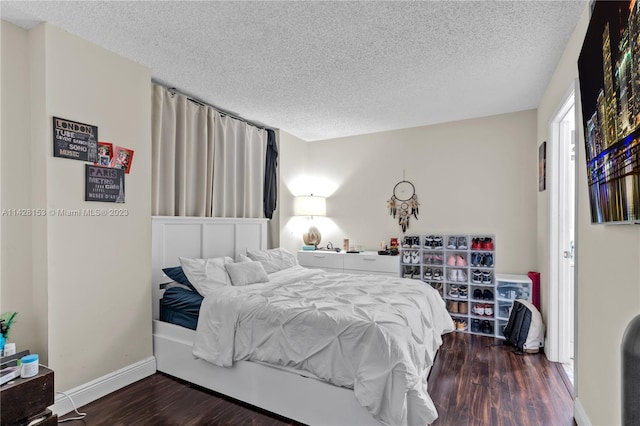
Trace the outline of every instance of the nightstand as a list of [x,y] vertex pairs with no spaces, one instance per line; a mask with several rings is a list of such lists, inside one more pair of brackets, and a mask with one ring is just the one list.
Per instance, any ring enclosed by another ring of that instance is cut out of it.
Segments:
[[351,253],[319,250],[311,251],[300,250],[297,255],[298,261],[300,265],[305,267],[323,269],[330,272],[341,272],[357,274],[365,274],[386,275],[398,277],[399,273],[399,262],[397,256],[382,255],[378,255],[377,252],[369,251],[358,253]]
[[37,419],[41,419],[36,423],[32,423],[32,425],[44,426],[57,425],[57,416],[46,408],[54,404],[54,372],[48,368],[40,366],[38,374],[29,378],[17,378],[5,384],[0,387],[0,424],[10,426],[28,424]]

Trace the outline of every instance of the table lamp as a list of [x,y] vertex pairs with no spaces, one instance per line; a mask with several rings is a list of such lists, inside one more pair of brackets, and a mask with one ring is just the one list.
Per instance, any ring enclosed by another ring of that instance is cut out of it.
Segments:
[[[296,196],[294,203],[294,216],[306,216],[312,218],[315,216],[326,216],[326,198],[324,197],[315,196],[312,194],[309,196]],[[317,247],[321,240],[321,235],[318,229],[312,225],[307,232],[303,234],[303,241],[305,245]]]

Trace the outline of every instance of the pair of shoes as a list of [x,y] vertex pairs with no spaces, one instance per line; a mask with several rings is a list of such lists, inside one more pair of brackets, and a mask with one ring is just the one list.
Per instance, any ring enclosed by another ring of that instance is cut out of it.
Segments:
[[425,237],[425,238],[423,246],[428,249],[442,249],[443,247],[443,243],[442,236],[437,236],[431,235],[427,237]]
[[406,264],[403,268],[403,277],[406,278],[413,278],[420,275],[420,268],[415,266],[408,266]]
[[493,326],[491,322],[487,320],[483,320],[480,326],[480,331],[485,334],[488,334],[493,335],[494,331],[494,330]]
[[468,277],[464,270],[453,269],[449,271],[449,275],[448,280],[452,282],[461,282],[465,283],[468,282]]
[[484,289],[484,292],[482,289],[476,288],[473,293],[473,298],[476,300],[493,300],[494,296],[492,291],[488,289]]
[[465,236],[450,236],[448,239],[447,248],[450,249],[456,249],[465,250],[468,248],[467,244],[467,240]]
[[402,247],[405,248],[419,248],[420,246],[420,237],[418,236],[405,236],[403,239]]
[[450,255],[447,260],[447,265],[450,266],[457,266],[464,267],[468,266],[466,260],[463,256],[459,255]]
[[441,270],[439,269],[434,269],[432,272],[432,269],[427,267],[424,273],[424,279],[428,281],[431,280],[435,280],[439,281],[442,279]]
[[487,304],[475,303],[472,308],[472,313],[479,316],[493,316],[493,305],[491,304]]
[[440,255],[434,255],[428,254],[424,256],[424,263],[427,264],[438,265],[442,265],[443,263],[443,257]]
[[492,283],[491,272],[489,271],[485,271],[475,270],[473,271],[472,272],[472,277],[471,279],[473,283],[477,283],[490,284]]
[[479,237],[477,238],[473,238],[472,241],[471,250],[491,250],[491,252],[494,248],[493,241],[492,243],[492,238],[488,237],[482,238],[483,237]]
[[473,252],[471,255],[471,265],[477,267],[493,267],[494,264],[493,259],[493,255],[490,253],[479,253]]
[[420,262],[420,252],[417,250],[405,250],[403,253],[402,263],[407,264],[419,264]]

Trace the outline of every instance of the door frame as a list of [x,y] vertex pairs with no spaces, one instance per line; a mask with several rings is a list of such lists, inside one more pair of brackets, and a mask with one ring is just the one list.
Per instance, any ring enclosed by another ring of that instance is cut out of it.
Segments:
[[577,186],[578,180],[577,167],[579,158],[578,154],[579,128],[581,121],[579,111],[579,87],[578,82],[576,78],[569,86],[549,121],[549,140],[547,156],[547,171],[549,172],[547,188],[549,190],[548,199],[549,203],[548,216],[548,260],[549,282],[547,302],[548,306],[547,331],[547,337],[545,345],[545,354],[550,361],[559,362],[561,354],[560,338],[565,334],[560,331],[561,318],[560,257],[562,251],[558,244],[559,238],[559,228],[557,219],[559,215],[559,193],[558,189],[560,148],[558,142],[560,123],[558,118],[567,114],[573,97],[575,128],[573,133],[575,148],[574,175],[574,192],[575,196],[574,221],[574,278],[573,287],[574,291],[573,312],[574,344],[574,367],[575,363],[577,340],[576,326],[577,312],[577,233],[578,199]]

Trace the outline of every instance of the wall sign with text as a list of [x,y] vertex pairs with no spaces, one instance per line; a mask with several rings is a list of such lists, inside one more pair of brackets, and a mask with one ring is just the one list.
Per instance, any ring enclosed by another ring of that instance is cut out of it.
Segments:
[[98,162],[98,152],[97,148],[98,140],[98,127],[69,120],[57,117],[53,117],[53,148],[55,157],[59,157],[91,162]]
[[125,203],[125,170],[120,168],[114,168],[85,164],[85,201],[95,201],[121,203]]

